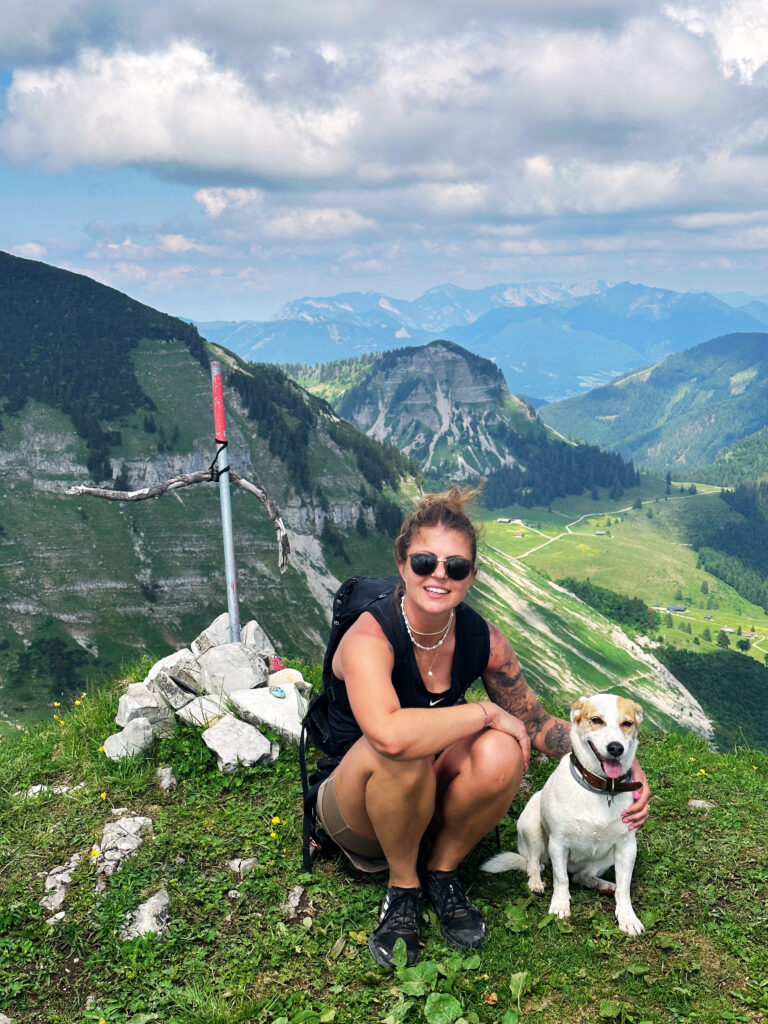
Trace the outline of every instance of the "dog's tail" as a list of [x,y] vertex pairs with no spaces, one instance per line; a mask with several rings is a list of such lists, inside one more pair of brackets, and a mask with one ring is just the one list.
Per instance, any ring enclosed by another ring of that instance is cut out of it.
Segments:
[[511,852],[506,852],[495,855],[480,865],[480,869],[487,872],[496,873],[514,869],[523,871],[527,871],[527,861],[524,857],[517,853]]

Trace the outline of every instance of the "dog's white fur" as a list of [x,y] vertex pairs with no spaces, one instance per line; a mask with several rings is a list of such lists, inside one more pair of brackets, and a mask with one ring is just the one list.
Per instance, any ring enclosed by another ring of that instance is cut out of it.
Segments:
[[[493,873],[515,868],[527,871],[529,889],[536,894],[545,892],[540,869],[551,859],[553,874],[553,894],[549,910],[560,918],[570,917],[569,870],[577,883],[604,893],[615,892],[615,911],[620,930],[631,935],[640,935],[645,928],[634,912],[630,897],[630,886],[637,848],[635,835],[622,820],[622,814],[633,802],[632,792],[617,793],[610,801],[605,793],[587,789],[574,778],[569,755],[565,755],[542,789],[529,800],[518,821],[518,853],[501,853],[491,858],[480,867]],[[638,743],[637,734],[643,710],[633,701],[609,693],[577,699],[571,710],[571,746],[581,764],[590,772],[601,777],[617,774],[620,761],[621,776],[630,770]],[[615,867],[615,884],[598,877],[611,866]]]

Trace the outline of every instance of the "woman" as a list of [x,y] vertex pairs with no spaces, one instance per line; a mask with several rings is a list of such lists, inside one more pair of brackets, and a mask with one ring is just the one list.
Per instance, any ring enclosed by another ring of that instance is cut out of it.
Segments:
[[[319,792],[317,810],[324,828],[359,868],[389,871],[389,886],[368,948],[380,966],[391,966],[395,940],[404,939],[409,965],[418,959],[422,891],[417,865],[420,843],[432,821],[436,829],[424,876],[425,889],[436,910],[442,936],[461,949],[481,945],[487,934],[482,913],[467,899],[457,878],[457,867],[478,841],[500,821],[518,790],[532,747],[558,759],[570,750],[569,724],[548,714],[524,681],[514,650],[502,633],[463,603],[476,576],[477,530],[464,509],[475,493],[453,488],[444,494],[426,495],[405,521],[394,546],[401,583],[393,594],[371,605],[344,634],[331,664],[343,697],[335,709],[341,725],[361,733]],[[644,784],[625,820],[630,829],[646,821],[650,792],[643,771],[635,761],[632,774]],[[465,704],[464,692],[479,675],[490,700]]]

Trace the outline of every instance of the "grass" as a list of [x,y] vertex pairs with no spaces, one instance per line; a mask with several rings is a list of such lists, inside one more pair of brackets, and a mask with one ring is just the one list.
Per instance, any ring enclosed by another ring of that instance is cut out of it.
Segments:
[[[486,543],[530,565],[553,580],[568,578],[589,579],[594,583],[645,600],[649,605],[662,607],[661,626],[655,635],[661,635],[663,642],[693,650],[715,650],[718,630],[725,627],[750,631],[753,625],[760,637],[746,655],[765,661],[768,618],[764,609],[747,601],[728,585],[697,566],[696,552],[686,543],[680,521],[681,504],[695,502],[697,511],[704,516],[714,502],[713,512],[722,511],[714,489],[684,496],[674,489],[666,501],[655,481],[644,479],[643,487],[632,490],[616,503],[570,498],[553,504],[550,510],[513,510],[515,518],[522,518],[525,524],[490,522],[484,524]],[[685,613],[671,613],[672,625],[668,624],[665,608],[677,604],[686,604]],[[643,503],[641,510],[630,507],[638,495]],[[712,635],[709,642],[700,637],[707,627]],[[708,599],[717,600],[718,608],[708,608]],[[692,626],[690,635],[680,629],[683,624]],[[701,587],[706,581],[709,595],[703,596]]]
[[[492,836],[480,843],[463,868],[472,897],[488,915],[490,938],[481,950],[464,954],[446,947],[431,919],[419,966],[386,974],[373,963],[366,945],[383,891],[382,876],[358,878],[337,859],[323,859],[308,876],[300,869],[300,790],[295,750],[285,747],[276,763],[224,777],[194,730],[179,730],[147,759],[115,764],[98,751],[112,724],[122,682],[80,698],[82,702],[19,739],[2,739],[0,755],[0,1010],[16,1022],[170,1024],[408,1022],[514,1023],[559,1024],[563,1021],[695,1022],[760,1021],[768,1007],[765,886],[767,861],[764,817],[768,756],[744,750],[718,756],[693,735],[646,734],[640,753],[654,790],[651,821],[641,830],[632,897],[648,931],[636,940],[617,932],[610,898],[575,889],[571,921],[551,920],[547,897],[531,897],[520,874],[481,875],[477,865],[496,848]],[[113,807],[125,807],[154,819],[152,837],[98,893],[91,859],[85,856],[67,893],[65,921],[49,927],[40,904],[45,872],[97,841]],[[125,915],[162,885],[170,892],[171,923],[165,935],[121,942],[117,936]],[[63,795],[16,796],[37,783],[80,785]],[[169,794],[157,786],[155,768],[170,763],[180,782]],[[501,827],[502,847],[515,847],[514,820],[523,804],[519,798]],[[225,866],[230,858],[255,856],[255,869],[240,881]],[[280,907],[296,884],[304,889],[294,920]],[[539,787],[553,765],[541,758],[530,769],[534,787]],[[691,796],[715,802],[712,810],[689,809]],[[146,663],[131,674],[141,679]]]

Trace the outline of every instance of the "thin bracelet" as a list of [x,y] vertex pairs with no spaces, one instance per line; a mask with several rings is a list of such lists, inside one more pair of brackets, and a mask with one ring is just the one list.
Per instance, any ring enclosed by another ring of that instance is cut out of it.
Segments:
[[487,712],[484,706],[483,702],[478,702],[478,705],[483,712],[484,716],[484,722],[483,729],[489,728],[489,721]]

